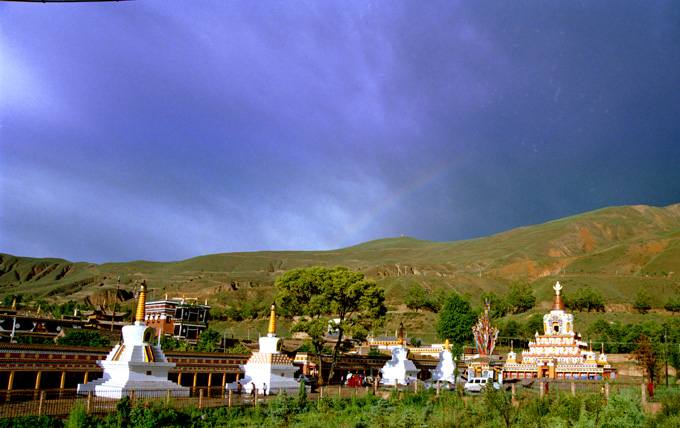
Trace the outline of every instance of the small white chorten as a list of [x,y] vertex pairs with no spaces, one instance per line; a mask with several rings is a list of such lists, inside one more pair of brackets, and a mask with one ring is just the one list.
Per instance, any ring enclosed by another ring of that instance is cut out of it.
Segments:
[[388,385],[394,385],[396,380],[397,384],[407,385],[409,380],[415,381],[420,370],[416,368],[413,362],[408,359],[408,349],[404,346],[403,331],[403,324],[400,324],[399,332],[398,345],[392,351],[392,359],[388,361],[380,371],[382,374],[382,379],[381,383]]
[[[439,354],[439,362],[435,370],[429,370],[432,374],[432,379],[434,382],[439,381],[445,381],[453,383],[456,383],[456,378],[455,374],[456,366],[456,362],[454,361],[452,353],[450,349],[450,344],[448,339],[446,339],[444,349]],[[463,381],[462,378],[459,377],[459,381]]]
[[137,394],[147,397],[152,396],[165,397],[169,393],[174,397],[188,397],[190,392],[189,388],[182,387],[168,380],[168,371],[176,365],[168,362],[160,347],[152,344],[155,334],[155,328],[146,326],[144,322],[145,314],[146,285],[143,283],[140,290],[135,325],[127,325],[122,328],[123,343],[115,346],[104,361],[97,361],[103,369],[103,378],[79,385],[76,391],[80,394],[86,394],[91,391],[97,396],[112,398],[121,398],[133,391]]
[[[245,371],[243,379],[228,385],[228,389],[237,390],[240,383],[242,387],[242,392],[247,394],[252,393],[253,387],[257,390],[259,394],[272,392],[276,393],[280,390],[284,390],[288,393],[297,393],[299,389],[299,383],[295,380],[294,375],[298,370],[287,355],[281,353],[282,339],[277,337],[275,333],[276,326],[275,319],[275,304],[272,304],[267,337],[259,337],[259,352],[253,354],[245,365],[239,366]],[[307,387],[309,393],[310,387]]]

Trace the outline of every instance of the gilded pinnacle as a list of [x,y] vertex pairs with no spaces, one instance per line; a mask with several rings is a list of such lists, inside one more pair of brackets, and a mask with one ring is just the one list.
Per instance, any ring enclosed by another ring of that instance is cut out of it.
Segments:
[[271,307],[270,320],[268,330],[268,334],[273,335],[275,335],[276,325],[275,316],[277,315],[275,314],[276,310],[275,303],[273,303]]
[[553,288],[555,291],[555,299],[552,308],[552,310],[562,310],[562,312],[565,308],[562,299],[561,295],[562,285],[561,286],[558,280]]
[[143,323],[145,320],[145,312],[146,290],[146,282],[144,281],[141,285],[140,289],[137,309],[135,317],[135,320]]

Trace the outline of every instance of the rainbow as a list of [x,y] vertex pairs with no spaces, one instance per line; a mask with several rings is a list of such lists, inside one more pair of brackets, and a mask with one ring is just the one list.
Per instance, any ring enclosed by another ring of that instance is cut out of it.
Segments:
[[339,248],[343,248],[351,245],[355,245],[362,232],[367,228],[377,219],[381,217],[422,189],[437,181],[461,162],[461,158],[449,164],[431,170],[431,172],[420,179],[403,188],[400,192],[396,193],[377,204],[371,209],[360,217],[349,227],[347,232],[340,240]]

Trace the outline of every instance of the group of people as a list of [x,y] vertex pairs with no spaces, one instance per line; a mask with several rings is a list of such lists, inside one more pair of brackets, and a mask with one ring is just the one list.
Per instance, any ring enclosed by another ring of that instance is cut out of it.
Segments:
[[353,387],[357,387],[364,386],[366,383],[366,377],[362,374],[354,374],[354,375],[350,372],[347,376],[346,382],[347,386]]
[[[256,392],[257,388],[254,382],[251,382],[251,397],[255,397]],[[239,382],[237,386],[237,392],[240,396],[242,394],[243,386],[240,382]],[[267,384],[263,383],[262,391],[263,391],[262,395],[266,396],[267,394]]]

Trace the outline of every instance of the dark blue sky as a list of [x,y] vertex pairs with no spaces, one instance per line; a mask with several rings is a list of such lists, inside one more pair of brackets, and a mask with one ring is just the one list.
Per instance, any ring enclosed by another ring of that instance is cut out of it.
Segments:
[[480,237],[609,206],[639,204],[664,206],[680,202],[680,3],[676,1],[610,1],[556,2],[536,1],[290,2],[142,0],[131,2],[61,4],[3,3],[0,7],[0,252],[33,257],[59,257],[74,261],[178,260],[210,253],[265,250],[319,250],[343,247],[374,239],[404,235],[426,240],[449,241]]

